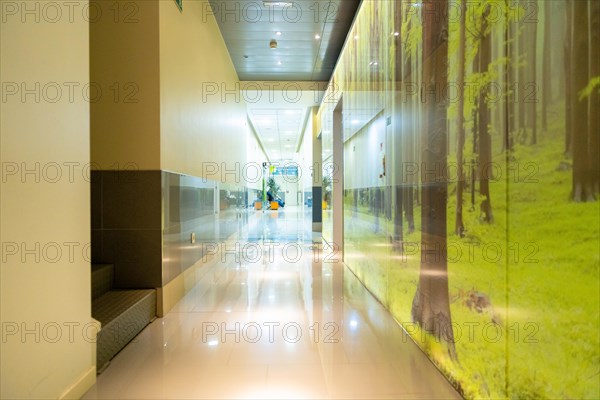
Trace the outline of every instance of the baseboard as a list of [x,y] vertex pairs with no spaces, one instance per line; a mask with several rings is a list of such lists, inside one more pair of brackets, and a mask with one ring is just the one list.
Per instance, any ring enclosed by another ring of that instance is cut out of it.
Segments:
[[97,366],[93,365],[84,373],[67,389],[59,396],[59,399],[79,399],[95,384],[96,380],[96,367]]

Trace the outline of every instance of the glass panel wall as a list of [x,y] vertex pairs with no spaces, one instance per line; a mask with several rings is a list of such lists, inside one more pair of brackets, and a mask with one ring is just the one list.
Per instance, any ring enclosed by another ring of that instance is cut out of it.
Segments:
[[[600,217],[598,199],[600,169],[598,111],[600,104],[598,46],[600,1],[444,1],[364,0],[359,11],[319,111],[323,145],[324,175],[344,174],[343,211],[329,207],[324,214],[323,237],[331,237],[331,212],[344,212],[344,262],[391,313],[466,398],[599,398],[600,390],[598,375],[600,310],[599,249]],[[344,166],[327,165],[333,151],[333,112],[341,103],[343,116]]]

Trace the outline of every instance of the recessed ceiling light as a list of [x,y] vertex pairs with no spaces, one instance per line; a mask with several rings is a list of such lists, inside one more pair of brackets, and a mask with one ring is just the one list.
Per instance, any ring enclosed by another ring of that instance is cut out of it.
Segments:
[[398,32],[394,32],[393,35],[397,37],[398,36],[401,34]]
[[356,119],[355,119],[350,122],[353,124],[358,124],[360,121]]
[[276,35],[281,36],[282,34],[279,30],[278,32],[277,30]]
[[282,65],[282,62],[280,61],[277,62],[278,65]]
[[319,39],[322,37],[318,34],[315,34],[315,39]]

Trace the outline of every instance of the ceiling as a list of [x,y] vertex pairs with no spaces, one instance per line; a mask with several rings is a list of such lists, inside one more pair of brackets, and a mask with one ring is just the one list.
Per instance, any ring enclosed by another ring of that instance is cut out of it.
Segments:
[[[302,134],[310,107],[320,104],[325,85],[329,81],[361,0],[293,0],[280,2],[275,0],[208,0],[240,80],[244,84],[260,81],[260,85],[267,88],[271,96],[262,96],[260,101],[247,102],[249,118],[258,138],[271,161],[292,160]],[[285,82],[295,82],[295,86],[291,87],[293,100],[285,94]],[[265,81],[278,81],[278,86],[264,85]],[[271,41],[277,41],[276,48],[271,48]],[[244,97],[254,99],[254,95]]]
[[299,138],[299,127],[301,127],[305,118],[305,110],[300,108],[295,108],[283,109],[274,108],[270,109],[253,109],[249,110],[249,115],[256,131],[259,132],[263,146],[269,154],[269,158],[274,160],[285,159],[293,159],[293,154],[296,150]]
[[[357,10],[360,0],[292,0],[288,2],[279,2],[268,0],[209,0],[212,9],[240,80],[245,81],[267,80],[314,81],[329,81],[348,32]],[[277,47],[273,49],[269,46],[272,39],[277,41]]]
[[273,162],[288,160],[294,160],[294,155],[298,149],[303,132],[308,119],[308,115],[311,111],[311,107],[319,105],[325,90],[327,82],[316,83],[312,82],[242,82],[242,91],[246,99],[260,99],[256,101],[247,101],[248,117],[257,136],[268,156],[269,160]]

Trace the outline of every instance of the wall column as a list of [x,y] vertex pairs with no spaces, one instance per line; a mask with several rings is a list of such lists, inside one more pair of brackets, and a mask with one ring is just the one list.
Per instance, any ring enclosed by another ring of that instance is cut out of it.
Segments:
[[317,110],[318,112],[318,107],[312,107],[312,158],[313,158],[312,167],[312,230],[316,232],[322,232],[322,151],[321,130],[320,132]]

